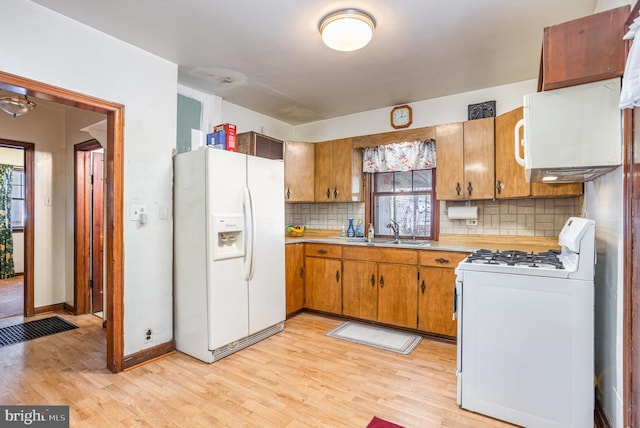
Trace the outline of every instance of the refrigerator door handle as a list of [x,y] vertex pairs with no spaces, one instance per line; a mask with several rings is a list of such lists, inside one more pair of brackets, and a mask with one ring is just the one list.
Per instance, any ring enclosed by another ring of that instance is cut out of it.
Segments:
[[245,281],[249,281],[253,278],[254,268],[254,223],[252,199],[250,190],[246,187],[243,190],[243,208],[245,232],[245,251],[243,267],[244,277]]

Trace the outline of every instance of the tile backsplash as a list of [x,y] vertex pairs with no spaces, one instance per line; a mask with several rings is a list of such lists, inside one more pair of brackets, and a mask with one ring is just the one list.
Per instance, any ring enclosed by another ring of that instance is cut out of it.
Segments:
[[[474,201],[470,204],[478,207],[478,225],[468,227],[465,220],[452,220],[447,217],[446,211],[449,206],[464,206],[465,202],[440,201],[440,234],[506,235],[521,236],[542,236],[553,237],[558,235],[567,218],[571,216],[580,216],[583,208],[583,196],[571,198],[494,200],[490,201]],[[301,224],[313,229],[340,230],[342,225],[347,225],[349,217],[364,219],[365,212],[364,203],[356,202],[346,202],[342,203],[286,203],[285,224]]]

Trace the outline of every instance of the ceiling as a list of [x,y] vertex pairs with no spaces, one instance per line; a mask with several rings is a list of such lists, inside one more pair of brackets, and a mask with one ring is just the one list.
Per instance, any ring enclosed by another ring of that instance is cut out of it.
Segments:
[[[538,74],[544,28],[593,13],[598,0],[351,0],[288,0],[266,1],[244,0],[227,1],[217,0],[32,0],[44,6],[178,64],[180,84],[221,97],[226,101],[295,125],[381,108],[537,78]],[[323,45],[318,30],[319,21],[327,14],[340,8],[359,8],[373,15],[377,24],[372,41],[362,50],[354,52],[336,52]]]

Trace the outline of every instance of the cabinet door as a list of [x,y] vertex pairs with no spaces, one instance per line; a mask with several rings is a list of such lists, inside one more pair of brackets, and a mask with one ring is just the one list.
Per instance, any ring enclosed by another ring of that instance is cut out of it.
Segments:
[[341,260],[324,258],[306,257],[305,262],[305,299],[307,308],[337,314],[341,314]]
[[331,142],[321,142],[315,144],[315,200],[319,202],[327,202],[333,200],[333,161],[332,146]]
[[493,199],[495,194],[494,190],[495,176],[495,139],[494,118],[486,118],[482,119],[472,120],[464,122],[464,186],[468,199]]
[[377,263],[365,261],[345,260],[343,263],[343,278],[342,313],[343,315],[375,321],[377,317],[378,295],[377,278]]
[[285,202],[314,202],[315,170],[315,144],[311,143],[287,141],[285,144]]
[[454,269],[449,268],[429,267],[420,268],[418,295],[418,329],[432,333],[453,337],[456,337],[456,321],[452,320],[453,308],[453,295],[455,287],[455,276]]
[[304,307],[304,244],[286,244],[285,247],[286,286],[286,314],[289,315],[300,310]]
[[452,124],[438,125],[436,128],[436,177],[437,195],[438,199],[446,200],[465,199],[466,195],[464,185],[464,146],[463,123],[450,123]]
[[[496,179],[496,199],[502,199],[522,197],[526,197],[530,195],[530,185],[526,180],[524,174],[524,168],[517,163],[515,159],[515,137],[514,133],[515,127],[518,121],[523,118],[523,108],[519,107],[511,111],[497,117],[495,121],[496,134],[495,137],[495,157]],[[521,127],[519,141],[523,138],[523,129]],[[520,156],[523,156],[523,148],[519,144]]]
[[352,201],[352,149],[351,138],[331,141],[333,161],[332,168],[333,190],[333,199],[336,201]]
[[630,5],[626,5],[587,16],[557,25],[545,28],[543,38],[542,73],[542,90],[554,89],[622,76],[624,71],[625,61],[625,44],[623,37],[626,28],[625,24],[630,12]]
[[378,321],[384,323],[411,328],[417,328],[417,266],[380,263],[378,266]]

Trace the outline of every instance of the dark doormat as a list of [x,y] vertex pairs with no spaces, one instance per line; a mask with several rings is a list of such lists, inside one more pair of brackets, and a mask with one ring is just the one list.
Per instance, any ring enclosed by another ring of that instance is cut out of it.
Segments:
[[66,331],[78,328],[78,327],[57,316],[46,318],[6,327],[0,328],[0,347],[6,346]]

